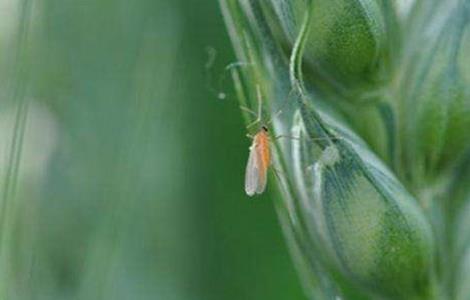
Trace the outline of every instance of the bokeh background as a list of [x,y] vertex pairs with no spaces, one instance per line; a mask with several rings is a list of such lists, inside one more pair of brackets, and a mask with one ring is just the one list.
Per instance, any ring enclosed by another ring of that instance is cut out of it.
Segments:
[[[272,204],[273,190],[261,197],[251,200],[243,193],[243,178],[249,143],[236,101],[231,92],[231,83],[224,70],[234,59],[217,0],[0,0],[0,299],[160,299],[164,300],[259,299],[303,299],[297,276],[292,266]],[[218,55],[209,57],[207,47],[213,48]],[[217,98],[219,91],[228,94],[225,99]]]

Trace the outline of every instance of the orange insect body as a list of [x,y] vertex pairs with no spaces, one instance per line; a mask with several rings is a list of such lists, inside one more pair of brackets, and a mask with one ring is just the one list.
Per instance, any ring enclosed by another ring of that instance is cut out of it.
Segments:
[[267,171],[271,163],[270,144],[268,130],[264,125],[259,132],[254,136],[252,144],[250,148],[250,153],[246,170],[245,183],[245,192],[250,196],[263,193],[266,187],[267,179]]
[[267,170],[270,165],[271,161],[271,155],[270,150],[269,137],[267,129],[264,127],[256,134],[254,142],[255,146],[256,145],[258,156],[259,156],[261,165],[263,170]]

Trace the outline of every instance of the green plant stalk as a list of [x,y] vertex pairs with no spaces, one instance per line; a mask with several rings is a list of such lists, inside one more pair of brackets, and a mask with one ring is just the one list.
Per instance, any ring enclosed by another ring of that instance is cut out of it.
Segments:
[[[275,112],[284,102],[289,101],[290,107],[272,121],[275,134],[289,134],[296,137],[294,141],[274,141],[276,168],[282,170],[279,183],[284,198],[276,203],[279,216],[299,269],[308,294],[314,299],[370,299],[446,299],[449,293],[444,282],[440,282],[436,272],[434,235],[430,225],[417,201],[395,177],[348,125],[346,120],[328,103],[328,95],[318,92],[302,70],[303,54],[311,28],[311,7],[306,8],[307,16],[301,23],[300,30],[290,53],[286,53],[270,30],[271,17],[257,1],[241,2],[227,0],[220,3],[239,59],[250,64],[253,68],[239,70],[234,76],[239,97],[243,103],[254,104],[254,87],[258,85],[262,87],[265,110]],[[393,127],[388,136],[394,138]],[[354,229],[363,234],[355,236]],[[367,223],[375,226],[367,229]],[[386,114],[395,114],[395,109]],[[393,58],[390,63],[400,61]]]

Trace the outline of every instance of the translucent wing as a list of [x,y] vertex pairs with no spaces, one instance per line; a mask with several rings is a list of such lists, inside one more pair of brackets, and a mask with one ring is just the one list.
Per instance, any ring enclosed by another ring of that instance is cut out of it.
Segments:
[[256,192],[258,188],[258,176],[259,178],[258,161],[259,159],[256,150],[255,144],[254,144],[250,147],[250,151],[248,161],[246,168],[245,177],[245,191],[248,196],[253,196]]
[[266,168],[263,168],[262,163],[262,159],[261,161],[260,155],[257,150],[256,144],[253,144],[250,148],[250,152],[245,175],[245,191],[248,196],[252,196],[256,194],[260,194],[265,191],[266,185]]

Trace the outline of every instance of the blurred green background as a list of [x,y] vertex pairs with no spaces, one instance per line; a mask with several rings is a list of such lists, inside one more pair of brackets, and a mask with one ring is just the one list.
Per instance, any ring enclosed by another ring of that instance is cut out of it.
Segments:
[[[225,66],[234,60],[217,1],[211,0],[0,0],[0,189],[0,299],[303,299],[296,273],[293,268],[274,211],[271,197],[265,196],[252,200],[243,194],[243,178],[249,143],[236,101],[230,92],[230,79],[222,81]],[[212,67],[206,70],[208,61],[207,46],[216,49],[217,56]],[[215,96],[219,89],[230,95],[222,101]]]

